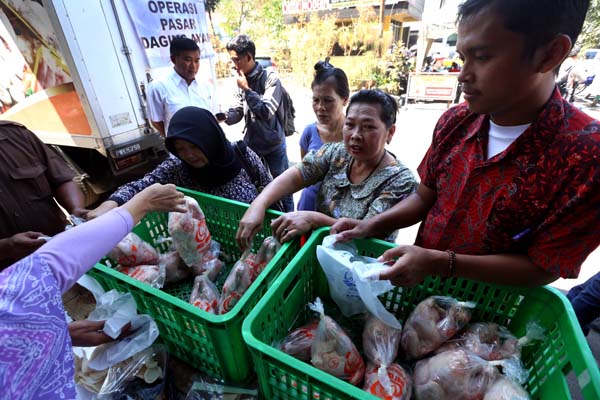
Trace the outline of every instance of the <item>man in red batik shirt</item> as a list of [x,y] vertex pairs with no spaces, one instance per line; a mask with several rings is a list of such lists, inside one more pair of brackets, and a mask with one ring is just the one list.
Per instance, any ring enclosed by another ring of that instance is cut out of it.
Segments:
[[532,286],[546,284],[560,277],[576,278],[582,263],[600,242],[600,124],[562,99],[555,85],[555,73],[577,40],[590,0],[577,0],[559,3],[548,0],[467,0],[460,6],[457,49],[464,63],[458,79],[462,84],[466,102],[447,111],[438,121],[432,143],[419,168],[422,181],[416,192],[386,212],[368,220],[340,220],[332,228],[342,241],[357,237],[376,236],[422,221],[415,246],[399,246],[383,254],[383,260],[398,260],[379,276],[401,286],[413,286],[429,275],[454,276],[503,284]]

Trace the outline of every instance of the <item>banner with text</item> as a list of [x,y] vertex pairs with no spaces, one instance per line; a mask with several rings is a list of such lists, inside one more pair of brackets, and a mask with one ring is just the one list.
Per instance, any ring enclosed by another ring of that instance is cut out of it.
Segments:
[[150,68],[158,68],[170,65],[170,59],[169,48],[171,40],[175,37],[183,36],[193,39],[201,49],[201,59],[214,58],[214,52],[210,43],[208,26],[206,17],[204,1],[197,0],[187,1],[180,0],[160,1],[150,0],[148,1],[124,1],[126,7],[146,54]]

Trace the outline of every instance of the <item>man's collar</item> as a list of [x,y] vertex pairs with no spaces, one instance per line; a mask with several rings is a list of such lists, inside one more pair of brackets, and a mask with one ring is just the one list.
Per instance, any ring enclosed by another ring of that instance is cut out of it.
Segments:
[[196,79],[192,80],[193,81],[188,84],[184,77],[177,73],[177,72],[174,67],[172,70],[172,78],[177,85],[181,84],[182,82],[186,84],[186,86],[190,86],[192,84],[196,81]]

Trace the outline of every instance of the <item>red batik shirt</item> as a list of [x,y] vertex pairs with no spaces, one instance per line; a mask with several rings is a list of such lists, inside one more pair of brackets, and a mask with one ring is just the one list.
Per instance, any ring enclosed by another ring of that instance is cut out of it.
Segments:
[[450,109],[440,118],[434,132],[433,142],[418,170],[424,185],[436,192],[436,201],[421,225],[416,242],[419,246],[441,250],[450,249],[463,254],[527,254],[536,266],[565,278],[577,278],[582,262],[600,243],[600,123],[563,100],[557,89],[550,100],[530,127],[504,151],[486,161],[486,153],[489,124],[489,116],[471,113],[465,104]]

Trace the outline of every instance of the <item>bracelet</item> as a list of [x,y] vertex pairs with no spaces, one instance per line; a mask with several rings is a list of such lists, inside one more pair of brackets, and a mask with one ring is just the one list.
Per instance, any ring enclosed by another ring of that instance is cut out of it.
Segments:
[[449,256],[448,263],[448,272],[447,277],[451,277],[454,275],[456,267],[456,255],[454,251],[450,250],[446,250]]

